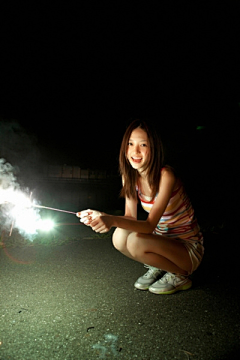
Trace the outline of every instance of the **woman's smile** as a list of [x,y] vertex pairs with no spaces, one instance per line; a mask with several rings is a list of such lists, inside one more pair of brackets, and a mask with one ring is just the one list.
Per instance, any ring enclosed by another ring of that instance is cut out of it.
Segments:
[[131,157],[133,161],[133,162],[138,163],[140,163],[142,161],[142,157]]

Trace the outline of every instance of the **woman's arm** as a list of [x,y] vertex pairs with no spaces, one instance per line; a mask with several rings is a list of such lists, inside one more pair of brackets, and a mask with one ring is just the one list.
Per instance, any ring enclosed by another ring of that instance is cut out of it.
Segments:
[[[80,212],[76,213],[76,216],[80,218],[80,221],[86,225],[91,226],[92,221],[101,216],[112,216],[110,215],[96,210],[88,209],[89,210],[84,210]],[[137,205],[138,201],[134,199],[132,199],[126,198],[125,203],[125,213],[124,218],[133,219],[137,219]]]
[[156,200],[149,214],[147,219],[145,221],[137,220],[137,200],[130,199],[126,199],[125,212],[125,216],[114,216],[105,214],[97,218],[91,222],[91,226],[94,231],[99,232],[104,232],[109,231],[111,227],[117,227],[125,229],[130,231],[149,234],[153,232],[156,227],[159,220],[163,214],[168,203],[171,197],[172,192],[176,183],[176,177],[170,169],[164,169],[161,178],[159,186],[159,192]]

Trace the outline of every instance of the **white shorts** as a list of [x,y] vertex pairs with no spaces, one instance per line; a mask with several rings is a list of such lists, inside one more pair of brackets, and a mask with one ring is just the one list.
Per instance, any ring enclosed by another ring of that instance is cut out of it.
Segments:
[[184,245],[188,252],[192,263],[192,268],[188,275],[192,274],[198,267],[200,264],[202,260],[204,253],[203,238],[197,240],[195,239],[186,240],[178,238]]

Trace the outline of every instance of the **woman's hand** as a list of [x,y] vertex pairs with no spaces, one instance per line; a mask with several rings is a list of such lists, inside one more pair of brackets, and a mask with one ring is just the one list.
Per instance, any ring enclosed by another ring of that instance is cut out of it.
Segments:
[[80,222],[81,222],[86,225],[91,227],[95,232],[100,233],[105,233],[109,231],[113,225],[113,217],[110,215],[105,214],[105,213],[94,210],[89,209],[77,213],[76,216],[80,218]]
[[95,232],[100,233],[105,233],[109,231],[112,228],[113,224],[113,216],[105,214],[98,216],[93,220],[92,221],[90,225]]
[[95,210],[87,209],[89,210],[84,210],[80,212],[79,212],[75,215],[80,218],[80,222],[81,222],[88,226],[91,226],[92,221],[98,217],[104,214],[104,213]]

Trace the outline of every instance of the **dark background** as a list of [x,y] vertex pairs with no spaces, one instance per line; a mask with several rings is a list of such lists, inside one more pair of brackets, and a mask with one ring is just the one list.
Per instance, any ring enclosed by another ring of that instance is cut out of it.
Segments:
[[[236,284],[239,251],[238,247],[239,161],[239,10],[235,2],[199,2],[129,1],[125,3],[116,1],[67,1],[29,2],[8,0],[6,5],[0,5],[0,157],[5,159],[18,169],[17,177],[33,190],[36,198],[43,205],[74,211],[92,207],[103,211],[123,209],[123,204],[118,198],[121,179],[96,182],[77,182],[43,181],[36,176],[43,167],[49,165],[74,165],[83,168],[104,169],[117,175],[119,146],[126,126],[131,118],[140,117],[149,118],[155,123],[164,143],[167,161],[175,167],[184,181],[204,234],[205,260],[194,280],[196,292],[185,298],[187,312],[178,311],[184,304],[184,298],[174,297],[164,305],[164,314],[155,312],[160,302],[141,296],[136,307],[136,317],[144,335],[149,324],[150,355],[152,348],[154,325],[159,316],[161,326],[157,339],[163,342],[162,352],[174,349],[171,343],[173,338],[177,352],[187,344],[185,349],[191,351],[191,340],[196,357],[209,350],[224,354],[237,344],[238,307]],[[17,316],[26,316],[26,327],[30,318],[39,326],[31,335],[27,332],[14,333],[14,344],[23,344],[27,335],[29,345],[33,333],[35,341],[43,334],[38,332],[49,308],[56,309],[59,320],[62,315],[66,321],[51,330],[53,322],[45,333],[52,334],[56,329],[56,337],[48,336],[49,342],[53,338],[56,345],[47,347],[55,350],[60,328],[66,329],[64,339],[71,329],[73,313],[80,314],[98,308],[102,315],[90,311],[84,323],[96,326],[90,334],[94,340],[111,314],[120,314],[124,332],[123,354],[127,349],[126,333],[132,334],[136,347],[136,329],[130,311],[138,294],[124,292],[134,275],[132,263],[121,263],[123,257],[113,258],[112,249],[98,240],[83,240],[54,250],[44,247],[17,248],[9,252],[26,260],[33,250],[34,262],[29,272],[23,265],[16,273],[16,263],[8,259],[3,252],[3,277],[8,290],[3,293],[7,323],[2,326],[9,327],[9,316],[13,316],[14,327],[18,328]],[[82,237],[86,227],[66,227],[63,233],[66,240],[71,238],[74,228],[78,239]],[[75,216],[66,214],[65,222],[79,222]],[[65,293],[74,302],[69,313]],[[118,279],[121,287],[116,307],[115,302]],[[61,222],[60,213],[52,212],[53,219]],[[59,285],[63,287],[64,297],[60,304]],[[144,304],[149,310],[147,319],[142,310]],[[80,283],[81,287],[80,297],[74,298]],[[139,338],[139,352],[143,347],[143,337]],[[78,321],[73,337],[80,332]],[[39,304],[44,304],[44,313],[39,312]],[[170,329],[172,334],[168,338],[163,334]],[[106,327],[115,325],[111,317]],[[124,322],[123,305],[128,311]],[[125,273],[127,281],[117,278]],[[42,293],[42,284],[50,291]],[[105,290],[106,302],[102,294],[102,284]],[[186,326],[186,331],[181,331],[183,338],[177,333]],[[171,317],[174,321],[174,327],[169,326]],[[51,244],[43,235],[40,239]],[[20,301],[27,309],[19,308]],[[93,309],[85,309],[85,302]],[[117,316],[116,329],[120,329]],[[3,351],[8,351],[5,345],[3,340]],[[88,343],[84,340],[83,352]],[[37,304],[34,294],[39,294]],[[191,336],[187,335],[191,324]],[[130,305],[125,307],[126,298]],[[150,325],[151,315],[155,317]]]
[[231,202],[236,198],[239,132],[239,30],[238,26],[239,12],[237,6],[211,3],[171,3],[145,2],[131,3],[87,1],[77,5],[72,2],[62,2],[18,4],[9,2],[1,11],[1,60],[0,76],[1,156],[19,166],[22,172],[39,163],[77,165],[83,168],[93,168],[113,170],[117,173],[118,165],[118,154],[122,136],[130,119],[137,117],[152,119],[163,139],[167,161],[176,167],[196,201],[204,199],[203,208],[209,207],[218,214],[224,210],[224,217]]

